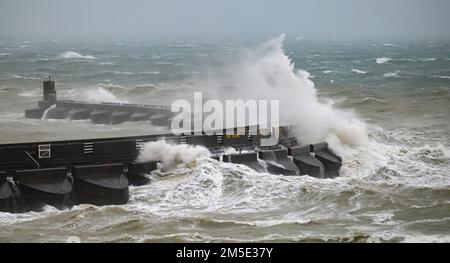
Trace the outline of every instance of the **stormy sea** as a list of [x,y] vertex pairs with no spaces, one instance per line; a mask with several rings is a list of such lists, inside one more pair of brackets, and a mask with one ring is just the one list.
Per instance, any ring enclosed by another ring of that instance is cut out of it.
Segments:
[[[158,152],[142,152],[140,157],[156,153],[173,169],[157,170],[151,175],[152,181],[149,185],[130,188],[130,203],[120,206],[105,206],[79,205],[69,210],[61,210],[48,206],[43,211],[18,214],[0,213],[0,242],[64,242],[76,239],[82,242],[450,242],[450,42],[428,41],[379,42],[369,41],[316,41],[281,35],[273,39],[257,41],[158,41],[122,41],[102,40],[80,41],[56,40],[40,41],[0,41],[0,143],[126,136],[169,132],[166,128],[153,126],[148,122],[127,122],[117,125],[95,125],[88,121],[25,119],[23,110],[35,107],[42,96],[42,82],[49,74],[56,83],[58,98],[97,102],[120,102],[167,105],[180,98],[190,98],[195,90],[214,96],[228,96],[245,99],[275,98],[280,100],[280,116],[299,127],[297,136],[300,143],[328,142],[332,150],[342,157],[341,177],[333,179],[319,179],[308,176],[288,176],[258,173],[246,166],[219,162],[210,158],[207,149],[183,147],[157,142]],[[175,156],[185,156],[181,161]]]

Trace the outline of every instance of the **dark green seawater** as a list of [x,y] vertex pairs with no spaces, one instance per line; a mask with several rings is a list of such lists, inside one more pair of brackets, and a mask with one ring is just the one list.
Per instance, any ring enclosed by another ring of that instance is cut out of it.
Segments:
[[[346,145],[340,150],[344,163],[340,178],[323,180],[307,176],[295,177],[261,174],[242,166],[220,163],[207,158],[199,158],[195,167],[183,165],[162,177],[155,174],[152,184],[131,188],[131,199],[129,205],[100,207],[81,205],[69,211],[60,211],[48,206],[43,213],[0,214],[0,242],[64,242],[70,237],[77,237],[83,242],[194,242],[251,241],[300,242],[305,241],[380,242],[450,242],[450,42],[429,41],[411,42],[317,42],[287,38],[282,49],[257,50],[264,44],[228,41],[195,42],[71,41],[0,41],[0,143],[145,134],[168,131],[145,122],[127,122],[116,126],[94,125],[87,121],[24,119],[23,109],[35,107],[41,96],[41,82],[49,74],[55,79],[59,98],[92,101],[171,104],[174,99],[191,97],[192,91],[210,92],[213,87],[227,87],[238,74],[242,83],[258,97],[258,83],[251,80],[262,80],[277,93],[287,86],[295,86],[297,82],[283,82],[283,78],[297,80],[296,70],[308,71],[321,103],[333,104],[333,110],[349,112],[364,125],[367,135],[367,143]],[[351,142],[360,134],[340,134]],[[280,111],[289,112],[295,105],[281,105]],[[298,105],[309,105],[300,95]],[[345,124],[331,126],[346,131]],[[302,117],[315,117],[316,112],[312,111]],[[255,72],[263,76],[251,76]]]

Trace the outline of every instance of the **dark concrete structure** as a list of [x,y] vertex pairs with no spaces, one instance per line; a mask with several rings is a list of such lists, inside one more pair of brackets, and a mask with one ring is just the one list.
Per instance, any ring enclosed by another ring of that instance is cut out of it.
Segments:
[[72,168],[72,173],[75,181],[76,199],[78,203],[85,203],[97,205],[103,205],[114,204],[118,205],[127,203],[129,199],[129,182],[123,171],[123,164],[104,164],[102,165],[96,165],[76,166]]
[[56,88],[55,83],[50,78],[43,83],[43,100],[38,102],[38,108],[25,110],[25,117],[30,118],[38,119],[42,118],[45,112],[48,119],[64,119],[68,118],[72,120],[78,120],[91,119],[92,123],[99,124],[109,124],[113,125],[122,123],[128,121],[137,121],[150,120],[154,125],[163,126],[168,126],[173,115],[169,107],[165,106],[118,103],[92,103],[69,100],[57,100]]
[[48,110],[46,118],[51,119],[64,119],[68,118],[69,114],[71,110],[70,108],[60,107],[56,107]]
[[135,186],[139,186],[147,184],[151,182],[150,175],[153,171],[157,169],[157,163],[159,162],[153,161],[151,162],[140,162],[142,163],[136,162],[130,163],[128,166],[128,179],[130,180],[131,184]]
[[310,146],[306,146],[298,147],[294,147],[288,148],[288,154],[292,157],[294,162],[299,169],[301,175],[308,175],[319,178],[324,178],[324,168],[322,163],[310,153]]
[[5,172],[0,172],[0,212],[8,212],[13,211],[13,192],[7,180],[7,173]]
[[132,112],[122,111],[117,111],[117,110],[113,112],[111,116],[111,122],[109,123],[113,124],[111,125],[118,124],[131,120],[131,115],[133,114]]
[[110,124],[111,122],[111,116],[113,112],[112,110],[106,109],[94,109],[91,113],[90,118],[93,124]]
[[132,114],[130,118],[131,121],[145,121],[149,120],[149,119],[151,115],[149,112],[136,112]]
[[259,158],[265,161],[267,165],[267,169],[269,173],[275,174],[290,175],[300,175],[300,172],[298,168],[290,158],[289,160],[287,149],[276,149],[272,150],[264,150],[259,152]]
[[338,156],[336,154],[332,153],[328,147],[327,143],[318,143],[320,144],[316,144],[309,146],[311,147],[310,151],[314,153],[315,157],[323,164],[324,170],[324,178],[334,178],[338,176],[339,176],[339,172],[340,168],[342,165],[342,159]]
[[86,108],[73,108],[69,113],[69,119],[74,120],[82,120],[89,119],[91,115],[92,109]]
[[61,209],[71,207],[73,204],[72,190],[73,192],[73,181],[72,177],[68,175],[65,167],[60,168],[37,169],[23,170],[18,170],[15,172],[14,181],[20,191],[22,198],[29,209],[37,211],[41,210],[44,205],[48,204]]
[[266,168],[258,162],[258,154],[255,152],[250,152],[248,153],[224,155],[223,156],[223,161],[238,164],[243,164],[253,169],[258,172],[264,173],[267,172]]
[[38,108],[34,109],[29,109],[25,110],[25,114],[24,114],[26,118],[37,119],[41,119],[46,109],[47,108]]

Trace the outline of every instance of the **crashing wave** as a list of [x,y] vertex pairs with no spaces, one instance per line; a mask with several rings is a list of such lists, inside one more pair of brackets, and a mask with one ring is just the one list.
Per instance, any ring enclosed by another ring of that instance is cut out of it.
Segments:
[[201,157],[207,157],[211,155],[209,151],[205,148],[201,146],[196,146],[180,144],[171,144],[164,141],[158,141],[154,142],[149,142],[144,144],[141,150],[137,159],[138,162],[161,161],[161,169],[170,169],[175,167],[180,164],[191,164]]
[[365,123],[358,118],[353,113],[337,109],[330,103],[324,103],[319,99],[314,83],[309,72],[296,69],[290,58],[284,53],[283,44],[285,35],[281,35],[277,38],[271,40],[253,50],[248,50],[237,63],[229,66],[211,79],[205,81],[203,90],[211,90],[213,86],[218,93],[210,96],[216,95],[219,99],[224,97],[242,99],[278,100],[280,107],[280,119],[282,123],[288,123],[299,127],[295,132],[298,138],[302,139],[302,143],[313,143],[325,140],[329,143],[331,148],[341,154],[338,149],[364,144],[367,140]]
[[120,103],[126,103],[127,101],[123,99],[120,99],[100,83],[98,87],[83,89],[78,89],[78,88],[60,91],[61,95],[65,98],[76,100],[92,102],[97,103],[105,102]]

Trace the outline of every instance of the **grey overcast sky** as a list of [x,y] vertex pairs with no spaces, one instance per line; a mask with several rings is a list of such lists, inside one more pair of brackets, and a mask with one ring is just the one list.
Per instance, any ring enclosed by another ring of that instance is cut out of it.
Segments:
[[0,0],[0,37],[7,38],[12,36],[25,37],[88,37],[129,36],[147,38],[167,37],[172,38],[187,38],[227,37],[242,38],[257,36],[263,37],[286,33],[292,37],[357,39],[361,38],[382,39],[450,39],[450,0],[273,0],[269,1],[265,0]]

